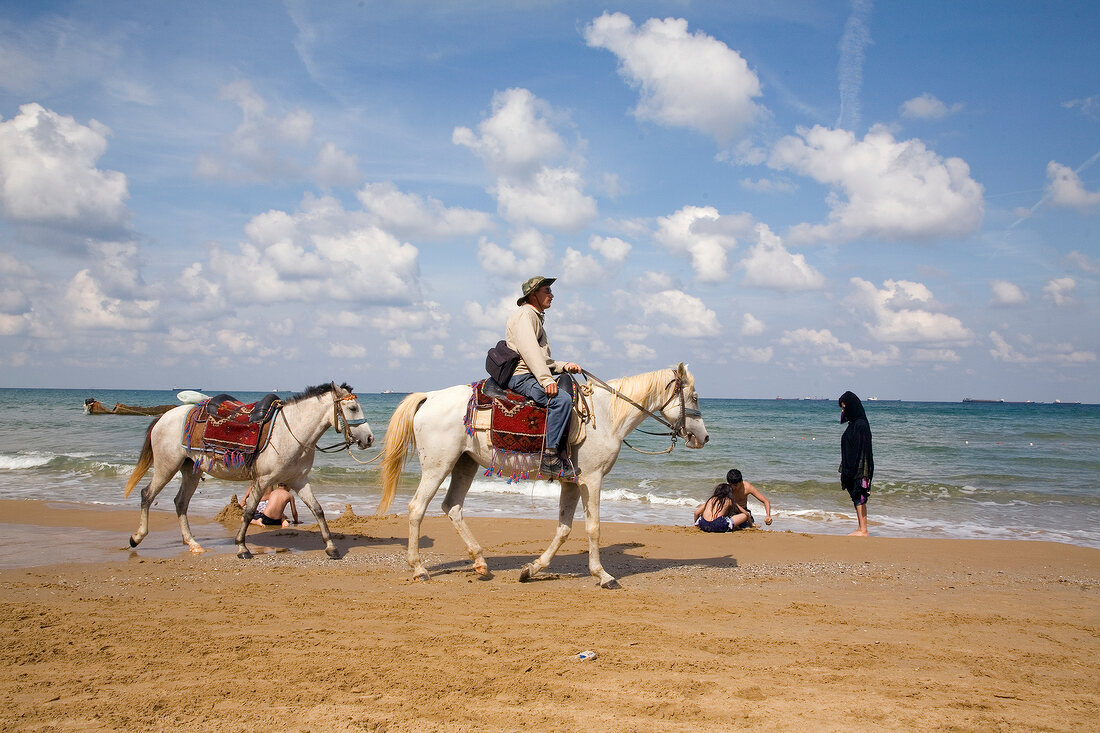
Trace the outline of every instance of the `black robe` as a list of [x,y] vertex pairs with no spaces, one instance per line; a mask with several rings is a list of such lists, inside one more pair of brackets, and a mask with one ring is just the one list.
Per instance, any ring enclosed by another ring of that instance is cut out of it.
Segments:
[[840,421],[849,423],[841,439],[841,463],[840,470],[842,482],[851,483],[866,478],[870,483],[874,472],[874,464],[872,446],[872,435],[864,408],[858,396],[849,391],[838,400],[845,404]]

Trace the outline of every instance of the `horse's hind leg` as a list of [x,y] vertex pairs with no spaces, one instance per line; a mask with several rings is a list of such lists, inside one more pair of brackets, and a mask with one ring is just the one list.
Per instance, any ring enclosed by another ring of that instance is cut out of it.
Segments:
[[549,546],[539,558],[525,565],[521,568],[519,580],[523,582],[528,580],[536,574],[547,567],[552,559],[570,534],[579,496],[578,484],[571,482],[562,482],[559,504],[559,523],[554,537]]
[[159,493],[179,469],[179,465],[169,468],[166,462],[162,461],[163,465],[154,463],[154,471],[152,479],[141,491],[141,513],[138,531],[129,537],[129,547],[136,547],[147,535],[149,531],[149,512],[153,502]]
[[440,467],[441,461],[422,461],[422,472],[421,479],[414,497],[409,501],[409,527],[407,561],[412,570],[415,579],[425,581],[429,580],[430,576],[422,561],[419,550],[420,527],[428,505],[434,496],[447,473],[447,468]]
[[465,498],[479,467],[477,462],[464,453],[459,459],[451,473],[451,482],[442,506],[443,511],[449,516],[456,530],[467,546],[468,552],[474,563],[474,569],[483,579],[492,578],[483,555],[483,550],[464,520],[462,512],[463,503]]
[[180,488],[175,498],[176,513],[179,521],[182,538],[192,553],[200,553],[204,551],[202,547],[194,538],[190,529],[187,514],[190,501],[200,482],[201,474],[193,470],[195,464],[188,458],[181,469],[182,477]]
[[292,490],[309,508],[316,517],[325,546],[325,552],[331,559],[340,559],[340,552],[334,543],[322,508],[312,491],[311,484],[307,483],[300,488]]
[[237,545],[237,556],[241,559],[251,559],[252,555],[245,542],[248,527],[263,494],[263,487],[256,483],[248,494],[242,512],[242,524],[235,538]]

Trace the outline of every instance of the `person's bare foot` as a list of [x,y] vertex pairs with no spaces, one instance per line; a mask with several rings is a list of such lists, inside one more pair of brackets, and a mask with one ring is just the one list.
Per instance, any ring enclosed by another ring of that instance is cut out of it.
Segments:
[[857,530],[848,534],[847,536],[856,536],[869,537],[869,534],[867,530]]

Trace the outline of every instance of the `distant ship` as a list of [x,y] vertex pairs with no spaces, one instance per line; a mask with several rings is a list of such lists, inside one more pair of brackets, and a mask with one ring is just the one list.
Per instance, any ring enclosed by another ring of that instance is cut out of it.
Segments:
[[967,403],[1004,403],[1005,401],[1003,398],[994,400],[995,399],[978,399],[967,397],[963,398],[962,402]]

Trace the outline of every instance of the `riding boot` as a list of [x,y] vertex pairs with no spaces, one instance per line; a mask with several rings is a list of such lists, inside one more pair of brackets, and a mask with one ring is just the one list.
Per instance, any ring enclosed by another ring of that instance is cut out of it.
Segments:
[[541,460],[540,473],[551,478],[555,478],[559,476],[563,468],[562,461],[556,450],[552,449],[544,451]]

